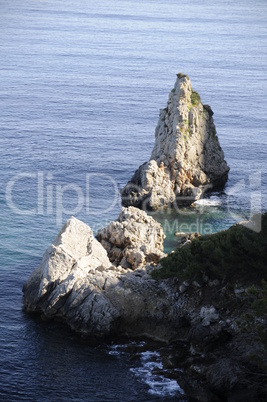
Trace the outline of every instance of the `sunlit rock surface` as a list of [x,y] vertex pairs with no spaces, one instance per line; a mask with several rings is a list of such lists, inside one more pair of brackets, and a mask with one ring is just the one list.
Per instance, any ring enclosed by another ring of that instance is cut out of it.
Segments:
[[144,209],[155,209],[176,203],[192,203],[200,198],[207,189],[223,186],[227,180],[229,168],[225,160],[216,132],[211,108],[207,105],[203,105],[197,92],[193,91],[190,79],[186,75],[179,73],[175,85],[169,96],[166,108],[160,111],[159,119],[155,133],[155,144],[149,161],[140,166],[131,179],[121,192],[123,206],[132,205]]

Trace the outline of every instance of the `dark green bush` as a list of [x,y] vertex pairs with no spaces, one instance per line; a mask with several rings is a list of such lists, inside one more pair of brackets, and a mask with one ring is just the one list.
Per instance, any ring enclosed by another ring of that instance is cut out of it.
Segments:
[[183,247],[161,260],[162,269],[152,271],[153,278],[166,278],[176,276],[180,279],[186,279],[202,281],[203,275],[207,275],[211,279],[237,280],[241,283],[260,283],[262,279],[267,280],[267,212],[262,217],[262,229],[260,233],[255,232],[241,225],[236,225],[224,231],[194,239],[191,244]]
[[180,73],[177,74],[177,77],[180,79],[186,77],[188,80],[189,78],[187,75],[180,72]]
[[193,106],[197,106],[201,101],[200,94],[199,96],[198,92],[194,91],[192,91],[191,96],[191,102]]

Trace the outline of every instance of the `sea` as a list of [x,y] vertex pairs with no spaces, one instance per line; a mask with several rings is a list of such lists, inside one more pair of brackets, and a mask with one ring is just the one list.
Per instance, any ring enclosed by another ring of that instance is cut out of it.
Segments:
[[120,343],[92,345],[63,326],[30,316],[24,311],[22,288],[29,275],[40,263],[43,253],[69,217],[73,215],[89,224],[95,233],[117,217],[121,209],[120,191],[140,165],[150,158],[160,109],[165,107],[177,73],[182,72],[190,77],[194,89],[199,92],[203,103],[212,107],[219,140],[230,168],[229,179],[224,189],[210,194],[195,207],[160,211],[152,214],[162,225],[166,233],[165,250],[169,253],[176,245],[174,231],[209,233],[217,232],[267,209],[267,0],[187,0],[103,0],[99,2],[90,0],[0,0],[0,289],[0,401],[188,401],[178,382],[159,373],[163,363],[158,352],[143,346],[139,358],[132,360]]

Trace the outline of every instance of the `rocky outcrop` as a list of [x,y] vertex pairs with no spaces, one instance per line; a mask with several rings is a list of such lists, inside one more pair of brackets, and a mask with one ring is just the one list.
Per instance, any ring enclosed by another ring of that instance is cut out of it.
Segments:
[[224,159],[224,154],[219,143],[213,119],[213,113],[209,105],[203,105],[197,92],[193,91],[191,82],[187,76],[179,73],[175,85],[169,96],[166,108],[160,111],[159,121],[155,133],[155,143],[150,160],[139,167],[133,177],[123,189],[121,193],[123,206],[132,205],[144,209],[157,209],[163,206],[173,205],[177,203],[192,203],[201,197],[207,189],[224,185],[228,177],[229,168]]
[[176,232],[175,231],[174,236],[178,238],[177,247],[181,247],[185,245],[191,244],[192,240],[201,236],[200,235],[198,232],[192,233]]
[[99,231],[96,237],[101,243],[103,247],[107,250],[110,261],[116,266],[120,265],[124,268],[129,268],[134,269],[145,266],[147,264],[158,264],[159,260],[164,256],[163,249],[163,243],[165,236],[161,225],[143,211],[133,207],[128,208],[122,208],[121,212],[117,220],[112,222],[105,228]]
[[[173,311],[169,307],[173,298],[165,284],[158,286],[147,273],[154,267],[160,257],[164,255],[162,251],[164,235],[160,225],[142,211],[133,207],[123,209],[117,221],[111,223],[106,230],[100,231],[99,236],[104,244],[109,250],[109,254],[116,257],[116,263],[121,262],[132,269],[124,268],[120,265],[114,266],[108,257],[107,252],[104,248],[94,237],[91,228],[84,223],[72,217],[64,226],[50,247],[45,252],[40,267],[35,270],[23,287],[25,309],[30,312],[38,312],[47,318],[60,318],[76,331],[95,337],[101,337],[113,335],[147,333],[156,337],[167,336],[168,330],[174,332],[166,322],[171,322],[176,327],[175,321],[171,317]],[[139,269],[141,262],[153,264]],[[154,331],[154,324],[158,322],[158,331]],[[120,256],[113,250],[120,249]]]
[[[254,400],[266,400],[266,371],[267,363],[265,333],[266,335],[266,315],[257,317],[253,311],[253,298],[248,287],[218,279],[203,277],[203,283],[192,280],[183,281],[176,277],[160,280],[154,280],[151,271],[158,272],[163,268],[149,265],[134,269],[112,265],[104,248],[94,237],[90,227],[78,220],[72,217],[64,226],[52,245],[45,252],[40,267],[35,270],[24,286],[24,303],[27,311],[40,313],[46,319],[60,319],[77,332],[99,339],[105,337],[117,338],[121,336],[144,337],[163,342],[165,346],[160,348],[164,363],[164,375],[173,368],[172,374],[190,397],[203,401],[233,400],[237,401]],[[136,215],[133,207],[123,210],[117,222],[120,235],[128,239],[128,246],[139,247],[133,233],[147,241],[153,222],[143,211]],[[129,221],[129,229],[134,223],[134,215],[137,222],[140,218],[144,232],[137,225],[135,230],[130,229],[128,235],[125,229]],[[155,247],[161,245],[161,237],[154,236],[151,240]],[[111,239],[115,232],[110,227],[108,240],[111,245],[117,243]],[[259,289],[259,296],[265,298],[264,293]]]
[[94,291],[92,297],[96,296],[98,287],[94,286],[95,280],[91,283],[88,280],[88,275],[93,272],[97,278],[97,270],[108,269],[111,265],[105,249],[101,245],[94,237],[92,231],[88,225],[72,217],[64,226],[54,241],[45,252],[40,265],[32,274],[26,283],[23,288],[25,305],[28,311],[35,311],[43,313],[47,317],[53,317],[58,314],[64,317],[64,306],[67,299],[71,300],[72,307],[77,307],[76,315],[79,315],[79,301],[83,302],[90,293],[90,290]]

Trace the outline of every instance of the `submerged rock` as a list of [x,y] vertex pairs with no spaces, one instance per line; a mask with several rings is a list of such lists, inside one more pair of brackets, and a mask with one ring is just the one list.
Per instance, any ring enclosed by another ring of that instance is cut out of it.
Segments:
[[159,121],[155,133],[155,144],[149,161],[140,166],[133,177],[123,189],[121,193],[122,197],[122,205],[127,206],[132,205],[144,209],[156,209],[176,203],[192,203],[200,198],[207,189],[224,185],[228,177],[229,168],[224,159],[224,154],[219,143],[213,119],[213,113],[210,106],[202,104],[198,93],[193,91],[191,81],[187,76],[179,73],[175,85],[169,96],[166,108],[160,111]]
[[99,231],[96,237],[107,251],[111,262],[116,265],[120,265],[125,268],[135,269],[146,265],[147,264],[157,264],[161,258],[165,255],[163,252],[163,243],[165,236],[161,225],[143,211],[133,207],[123,208],[122,209],[117,221],[113,221],[105,228]]

